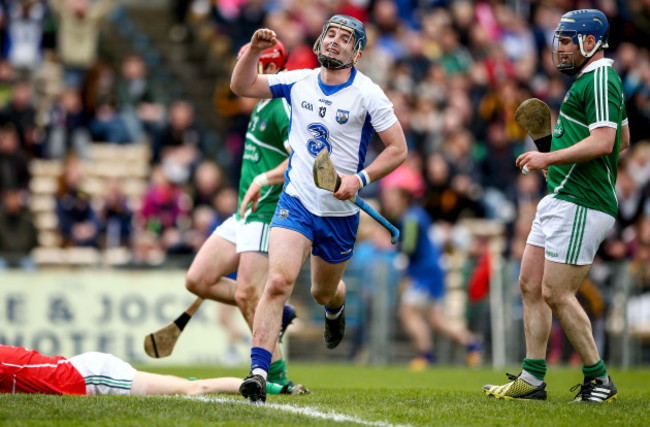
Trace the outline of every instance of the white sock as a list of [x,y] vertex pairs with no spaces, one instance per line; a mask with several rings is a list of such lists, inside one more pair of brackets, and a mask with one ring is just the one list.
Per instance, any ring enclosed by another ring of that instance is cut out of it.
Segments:
[[609,383],[609,378],[608,376],[604,376],[602,377],[598,377],[596,378],[600,384],[604,385],[608,385]]
[[519,377],[527,383],[531,385],[536,387],[540,386],[543,382],[543,381],[537,378],[526,370],[522,370],[522,371]]
[[254,375],[261,375],[266,381],[268,373],[263,369],[261,368],[254,368],[251,373]]

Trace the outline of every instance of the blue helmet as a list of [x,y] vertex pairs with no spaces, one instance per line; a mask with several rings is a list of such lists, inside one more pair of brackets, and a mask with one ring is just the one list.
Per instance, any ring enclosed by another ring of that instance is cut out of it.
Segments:
[[[365,48],[367,41],[366,31],[363,23],[357,19],[347,15],[338,14],[331,17],[324,25],[321,34],[315,43],[313,48],[314,52],[318,57],[320,63],[327,68],[334,69],[348,68],[356,64],[358,57],[358,53]],[[349,63],[343,64],[340,60],[334,59],[326,55],[322,55],[321,50],[321,44],[331,26],[345,29],[351,32],[354,36],[354,43],[353,54]]]
[[[572,42],[580,47],[580,52],[586,58],[581,65],[556,63],[556,67],[561,71],[571,75],[576,74],[582,67],[597,51],[608,47],[609,25],[606,15],[602,11],[595,9],[581,9],[568,12],[562,16],[554,34],[553,45],[553,58],[555,63],[558,52],[556,48],[559,39],[565,37],[571,38]],[[594,36],[596,43],[593,49],[589,52],[585,51],[584,45],[584,41],[588,35]]]

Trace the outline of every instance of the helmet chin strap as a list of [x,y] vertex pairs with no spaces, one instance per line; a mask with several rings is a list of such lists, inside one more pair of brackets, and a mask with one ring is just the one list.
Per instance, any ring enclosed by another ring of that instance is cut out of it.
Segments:
[[346,64],[339,60],[323,54],[318,54],[318,60],[321,65],[326,68],[332,70],[346,69],[351,67],[354,65],[352,61]]
[[559,68],[558,66],[558,70],[564,74],[571,76],[577,75],[582,69],[586,64],[588,62],[589,58],[585,57],[581,64],[578,66],[575,65],[575,55],[574,58],[574,62],[573,67],[569,68]]

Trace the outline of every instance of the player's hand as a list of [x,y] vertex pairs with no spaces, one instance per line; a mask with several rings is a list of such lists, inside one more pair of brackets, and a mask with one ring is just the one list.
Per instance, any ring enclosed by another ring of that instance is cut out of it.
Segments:
[[347,200],[352,198],[356,195],[360,188],[360,184],[358,178],[353,175],[346,175],[340,174],[341,184],[338,190],[332,194],[334,197],[340,200]]
[[538,151],[529,151],[519,156],[516,161],[516,166],[523,170],[524,170],[524,165],[529,171],[536,170],[541,170],[546,169],[549,165],[546,163],[547,153],[542,153]]
[[276,33],[269,29],[264,28],[262,29],[258,29],[252,36],[250,49],[261,51],[273,47],[277,42],[276,37]]
[[242,200],[240,208],[240,218],[244,219],[248,205],[252,203],[251,209],[252,213],[256,211],[259,199],[261,195],[261,186],[254,182],[252,182]]

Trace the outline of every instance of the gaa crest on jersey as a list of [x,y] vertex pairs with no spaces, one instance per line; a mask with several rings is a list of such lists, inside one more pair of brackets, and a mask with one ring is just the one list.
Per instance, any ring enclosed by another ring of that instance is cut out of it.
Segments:
[[344,124],[348,122],[349,116],[349,111],[338,109],[336,113],[336,119],[337,123],[342,124]]
[[571,95],[571,93],[572,92],[568,91],[565,96],[563,100],[563,103],[566,103],[569,99]]
[[259,129],[260,131],[264,132],[267,126],[267,122],[266,121],[262,121],[260,124]]
[[321,150],[325,148],[331,153],[331,145],[328,140],[329,132],[327,128],[321,123],[313,123],[307,126],[307,131],[311,134],[313,138],[307,141],[307,149],[310,154],[315,158]]

